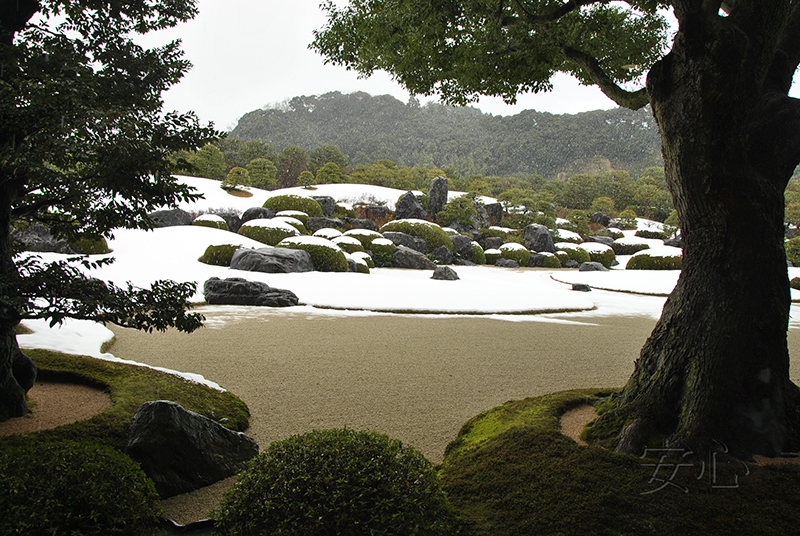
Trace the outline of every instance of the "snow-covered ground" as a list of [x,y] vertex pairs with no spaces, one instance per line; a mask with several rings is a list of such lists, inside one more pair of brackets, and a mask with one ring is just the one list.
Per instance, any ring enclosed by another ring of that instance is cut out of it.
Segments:
[[[192,302],[203,302],[202,283],[210,277],[240,277],[264,282],[273,287],[292,290],[299,298],[302,306],[278,309],[253,307],[201,306],[199,312],[214,312],[214,323],[233,321],[244,316],[292,315],[300,313],[313,315],[452,314],[485,315],[489,318],[509,321],[570,322],[579,320],[585,322],[600,316],[644,316],[657,319],[667,295],[677,282],[679,271],[627,271],[623,269],[629,257],[619,257],[620,268],[607,272],[580,272],[574,270],[510,269],[490,266],[454,267],[460,278],[457,282],[432,280],[430,271],[391,269],[373,269],[370,274],[315,272],[291,274],[270,274],[241,271],[203,264],[197,260],[209,245],[233,244],[256,248],[263,244],[237,234],[202,226],[158,228],[152,231],[118,230],[109,244],[116,262],[91,274],[122,286],[129,281],[143,288],[160,279],[198,282]],[[367,200],[392,206],[403,191],[365,185],[338,184],[317,186],[316,191],[297,188],[269,192],[253,189],[250,198],[235,197],[222,190],[217,181],[187,177],[185,181],[202,192],[205,199],[180,207],[195,213],[231,208],[241,212],[250,207],[261,206],[268,197],[289,192],[304,195],[329,195],[344,204]],[[43,321],[22,322],[33,333],[17,336],[22,348],[42,348],[115,360],[114,355],[101,353],[101,346],[114,335],[103,326],[91,322],[70,320],[59,327],[51,328]],[[790,329],[800,328],[800,306],[792,305]],[[587,283],[594,289],[590,292],[571,291],[572,283]],[[46,260],[61,259],[64,255],[40,254]],[[800,276],[800,268],[789,268],[790,277]],[[653,247],[665,248],[660,241],[646,240]],[[642,221],[641,228],[652,228],[653,222]],[[205,381],[196,375],[183,374],[195,381]],[[800,294],[793,290],[793,299],[800,299]]]

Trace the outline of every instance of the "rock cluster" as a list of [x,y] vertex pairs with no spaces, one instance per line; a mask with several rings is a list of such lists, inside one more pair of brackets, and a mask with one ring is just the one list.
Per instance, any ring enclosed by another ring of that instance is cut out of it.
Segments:
[[246,305],[280,307],[296,306],[299,302],[298,298],[292,291],[273,288],[262,282],[251,281],[241,278],[233,278],[221,279],[214,276],[204,283],[203,292],[207,303],[217,305]]

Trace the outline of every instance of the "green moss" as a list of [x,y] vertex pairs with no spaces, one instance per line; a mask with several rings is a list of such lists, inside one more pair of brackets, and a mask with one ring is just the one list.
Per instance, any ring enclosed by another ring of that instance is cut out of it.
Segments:
[[274,246],[287,237],[296,236],[301,233],[293,226],[289,229],[282,225],[271,226],[251,225],[244,224],[239,230],[238,234],[268,245]]
[[680,270],[682,266],[682,256],[652,257],[646,254],[642,254],[631,257],[626,266],[626,270]]
[[645,230],[638,230],[634,235],[641,238],[650,239],[656,239],[665,240],[668,236],[664,233],[659,231]]
[[207,247],[203,255],[198,260],[203,263],[216,266],[230,266],[232,257],[236,250],[240,249],[243,246],[233,245],[212,245]]
[[371,249],[371,245],[372,241],[378,238],[383,238],[383,236],[378,232],[365,229],[353,229],[345,232],[344,235],[354,237],[360,241],[365,250]]
[[313,199],[296,195],[288,194],[286,195],[280,195],[272,197],[266,200],[263,207],[272,209],[277,213],[282,211],[289,210],[297,211],[305,213],[310,217],[323,217],[324,214],[320,205]]
[[487,261],[484,250],[477,242],[473,241],[471,244],[473,253],[473,261],[475,264],[482,265],[487,263]]
[[402,232],[425,240],[430,252],[443,245],[452,251],[456,250],[448,234],[439,226],[433,223],[408,220],[396,220],[386,223],[380,230],[381,234],[388,231],[397,232]]
[[227,222],[223,220],[199,219],[195,219],[192,223],[192,225],[197,226],[202,226],[217,229],[228,231],[229,229]]
[[277,246],[293,249],[298,249],[306,251],[310,255],[316,271],[325,272],[345,272],[349,271],[349,266],[343,251],[334,244],[326,245],[321,244],[316,241],[303,241],[301,236],[295,238],[288,238],[280,242]]

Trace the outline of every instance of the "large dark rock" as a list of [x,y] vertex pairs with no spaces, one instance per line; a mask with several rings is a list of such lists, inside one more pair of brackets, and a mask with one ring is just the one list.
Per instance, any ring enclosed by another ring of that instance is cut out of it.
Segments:
[[185,409],[176,403],[162,400],[146,402],[137,409],[130,426],[125,452],[133,459],[139,463],[147,476],[153,480],[157,491],[164,498],[191,491],[234,475],[242,469],[250,459],[257,455],[259,448],[255,440],[245,434],[227,429],[215,421]]
[[396,268],[401,268],[427,270],[433,270],[436,268],[436,264],[434,263],[423,254],[417,251],[402,245],[399,245],[393,254],[392,259],[392,265]]
[[346,228],[345,222],[338,218],[324,217],[308,217],[304,226],[312,233],[323,228],[334,228],[342,230]]
[[75,246],[70,244],[64,239],[57,239],[51,235],[49,229],[40,224],[35,224],[23,231],[11,230],[11,240],[20,244],[23,250],[37,252],[51,252],[67,254],[75,254],[79,252]]
[[240,278],[230,278],[222,279],[214,277],[207,280],[204,284],[203,290],[205,299],[209,304],[230,305],[248,305],[278,307],[286,307],[298,305],[299,299],[291,290],[273,288],[262,282],[250,281]]
[[609,246],[613,246],[614,240],[612,237],[603,235],[591,235],[586,238],[586,242],[592,242],[601,243]]
[[387,231],[383,233],[383,237],[391,241],[397,246],[404,246],[424,254],[428,252],[427,244],[424,239],[400,232]]
[[579,271],[609,271],[609,269],[599,262],[582,262],[579,267]]
[[241,217],[242,223],[253,220],[258,219],[269,219],[274,218],[276,214],[274,210],[268,208],[262,207],[252,207],[245,210]]
[[174,209],[167,209],[155,211],[148,215],[154,222],[156,227],[167,227],[176,226],[191,225],[193,220],[191,214],[181,209],[176,208]]
[[234,269],[270,273],[293,273],[314,271],[314,266],[310,255],[307,251],[285,248],[259,248],[255,250],[240,248],[232,256],[230,267]]
[[448,183],[447,178],[439,176],[432,179],[429,185],[427,196],[427,205],[429,218],[433,221],[435,221],[439,212],[442,211],[448,199]]
[[512,259],[500,258],[495,262],[495,266],[501,267],[514,268],[518,268],[520,267],[518,262]]
[[574,283],[571,289],[574,291],[584,292],[588,292],[592,291],[590,286],[586,284]]
[[556,250],[552,237],[546,226],[538,224],[532,224],[525,227],[524,240],[524,244],[527,249],[537,252],[547,252],[554,253]]
[[431,253],[432,256],[444,265],[452,264],[454,260],[454,255],[452,251],[448,248],[443,245],[434,249]]
[[474,229],[482,229],[487,228],[491,225],[490,222],[490,217],[487,211],[485,206],[482,202],[475,201],[473,205],[477,213],[477,214],[473,219],[474,225]]
[[431,279],[437,280],[441,280],[454,281],[460,279],[456,272],[451,268],[447,266],[440,266],[435,269]]
[[604,227],[608,227],[611,221],[610,217],[600,212],[597,212],[590,215],[590,223],[598,224]]
[[499,203],[491,203],[485,205],[485,209],[489,217],[490,225],[498,225],[502,222],[503,214],[504,213],[502,204],[498,202]]
[[395,212],[395,219],[416,219],[427,220],[427,214],[419,198],[414,193],[409,191],[402,195],[396,203]]
[[335,212],[336,206],[336,202],[334,198],[330,196],[311,196],[311,198],[318,202],[322,209],[324,216],[331,217]]
[[450,237],[455,247],[456,252],[463,260],[473,261],[473,255],[474,255],[471,238],[463,235],[454,235]]
[[215,214],[223,218],[228,226],[228,229],[230,232],[237,233],[243,223],[242,219],[236,211],[230,210],[222,210],[215,213]]
[[682,250],[683,246],[682,238],[679,236],[675,238],[669,238],[664,240],[664,245],[680,248],[681,248]]
[[365,218],[371,221],[375,222],[379,222],[382,224],[389,220],[391,216],[391,212],[387,206],[383,205],[368,205],[363,207]]
[[344,216],[343,220],[347,225],[351,229],[364,229],[368,230],[377,231],[377,227],[373,221],[368,219],[361,219],[345,217]]
[[486,237],[484,240],[484,250],[493,249],[499,249],[506,241],[501,237]]
[[544,267],[544,260],[545,256],[542,254],[532,253],[529,260],[528,267]]
[[17,350],[12,361],[12,373],[15,379],[22,389],[27,393],[33,386],[37,376],[37,369],[32,359],[21,351]]

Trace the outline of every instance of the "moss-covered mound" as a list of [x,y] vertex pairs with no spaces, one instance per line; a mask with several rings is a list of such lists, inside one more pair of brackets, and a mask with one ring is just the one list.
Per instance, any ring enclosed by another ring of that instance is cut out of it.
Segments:
[[203,255],[198,260],[203,263],[216,266],[230,266],[232,257],[236,250],[240,249],[243,246],[225,244],[227,245],[214,245],[208,246]]
[[442,492],[431,463],[418,451],[377,432],[344,430],[317,430],[273,443],[251,461],[239,480],[226,494],[217,514],[217,533],[224,535],[280,535],[302,536],[314,534],[359,535],[440,535],[455,534],[455,519]]
[[373,259],[368,253],[364,252],[357,252],[350,254],[350,256],[365,263],[369,269],[375,268],[375,264]]
[[360,241],[365,250],[371,249],[371,245],[372,241],[379,238],[383,238],[383,235],[375,231],[364,229],[350,229],[343,234],[346,236],[352,236]]
[[488,249],[484,251],[485,264],[494,265],[498,259],[502,258],[502,252],[500,249],[496,249],[492,248],[493,249]]
[[289,210],[298,211],[304,213],[310,217],[320,217],[324,216],[322,209],[319,203],[313,199],[306,197],[289,194],[272,197],[266,200],[263,206],[271,209],[277,213],[282,211]]
[[201,226],[223,230],[228,231],[229,227],[226,221],[222,217],[215,214],[204,214],[199,216],[193,220],[192,225]]
[[238,232],[238,234],[268,245],[275,246],[282,240],[288,237],[296,236],[301,233],[296,227],[276,218],[270,219],[257,219],[251,220],[242,225]]
[[447,233],[439,226],[433,223],[421,220],[408,219],[396,220],[386,223],[380,230],[381,234],[388,231],[397,232],[402,232],[425,240],[430,252],[443,245],[454,252],[455,248],[452,241]]
[[632,255],[638,252],[643,250],[650,249],[649,245],[645,243],[621,243],[616,241],[611,245],[616,255]]
[[300,219],[290,216],[277,216],[272,220],[282,222],[288,224],[292,226],[302,235],[308,235],[310,234],[305,225]]
[[609,246],[601,243],[593,242],[584,242],[579,247],[588,253],[591,261],[601,263],[605,268],[610,268],[616,257],[614,250]]
[[784,243],[786,254],[787,260],[796,266],[800,266],[800,237],[796,237],[789,240]]
[[626,266],[626,270],[680,270],[682,266],[682,256],[651,256],[647,254],[640,254],[632,256]]
[[74,248],[79,252],[86,255],[98,255],[111,253],[111,251],[105,238],[97,236],[84,235],[75,242],[73,244]]
[[543,268],[561,268],[562,264],[558,256],[555,254],[547,252],[543,252],[540,254],[544,256],[543,263]]
[[529,250],[524,245],[512,242],[508,242],[500,246],[500,248],[502,258],[513,260],[517,262],[519,266],[524,267],[528,266],[531,254]]
[[347,272],[349,268],[344,252],[334,243],[321,237],[307,236],[298,236],[284,239],[277,245],[280,247],[303,250],[309,253],[311,257],[316,271],[327,272]]
[[327,227],[319,229],[312,234],[314,236],[319,236],[326,239],[331,240],[335,238],[339,237],[343,235],[342,231],[336,229]]
[[365,251],[365,249],[360,241],[356,237],[350,236],[339,236],[330,240],[344,251],[347,253],[361,252]]
[[484,250],[478,242],[472,240],[471,245],[473,253],[473,261],[475,264],[482,265],[487,263],[487,262]]
[[563,251],[567,253],[569,259],[575,260],[579,264],[590,261],[591,258],[588,252],[584,249],[576,244],[565,242],[560,242],[554,245],[559,251]]
[[307,213],[297,210],[284,210],[276,213],[276,217],[282,217],[293,218],[298,220],[305,225],[309,217]]

